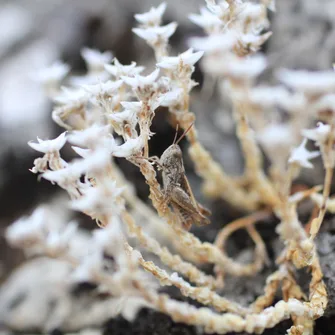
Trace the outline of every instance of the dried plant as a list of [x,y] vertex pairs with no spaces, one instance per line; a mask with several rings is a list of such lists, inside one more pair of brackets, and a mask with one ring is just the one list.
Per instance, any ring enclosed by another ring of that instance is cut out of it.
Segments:
[[[167,314],[175,321],[201,326],[208,333],[246,332],[259,334],[285,319],[292,318],[293,324],[288,334],[313,334],[313,321],[322,316],[327,305],[327,294],[314,242],[327,210],[334,212],[334,200],[329,198],[334,165],[335,75],[333,71],[315,72],[281,69],[275,74],[282,84],[277,86],[259,86],[256,79],[267,66],[266,58],[258,51],[270,36],[267,9],[274,11],[274,1],[247,2],[228,0],[218,3],[214,0],[206,0],[207,8],[202,8],[199,14],[190,14],[191,21],[204,29],[206,36],[190,38],[189,44],[191,48],[177,56],[169,55],[169,39],[178,26],[175,22],[162,26],[162,17],[166,7],[164,3],[146,13],[134,15],[139,25],[133,32],[146,41],[156,56],[156,69],[144,76],[144,68],[134,63],[123,65],[108,52],[84,49],[82,53],[89,72],[83,77],[69,78],[67,87],[58,88],[69,70],[67,64],[58,63],[40,72],[38,77],[55,103],[52,119],[67,130],[54,140],[40,140],[28,143],[32,148],[42,153],[42,157],[35,160],[31,171],[63,188],[70,195],[70,207],[89,216],[101,227],[94,231],[88,244],[79,246],[72,241],[78,230],[77,224],[54,222],[42,208],[37,209],[31,217],[20,219],[7,230],[7,239],[12,245],[22,248],[30,254],[37,253],[64,260],[73,266],[73,282],[91,281],[114,296],[135,298],[140,302],[126,315],[133,320],[138,309],[145,305]],[[205,75],[223,84],[218,86],[231,100],[237,135],[243,152],[245,170],[241,177],[230,177],[202,145],[197,133],[197,122],[190,108],[190,92],[197,84],[192,78],[195,63],[201,59],[200,66]],[[208,223],[207,213],[195,199],[185,176],[180,149],[176,143],[173,152],[166,151],[161,159],[150,156],[150,142],[155,140],[150,126],[159,106],[167,107],[172,119],[184,130],[189,143],[188,151],[198,175],[202,177],[205,196],[219,198],[250,214],[225,226],[218,234],[214,244],[200,241],[187,229],[194,223]],[[249,306],[243,306],[217,294],[224,284],[225,275],[240,276],[253,276],[262,269],[267,258],[265,244],[254,225],[272,214],[281,221],[276,230],[285,245],[277,261],[278,269],[266,279],[264,293]],[[233,232],[245,228],[255,244],[255,257],[251,264],[241,264],[226,255],[225,242]],[[124,158],[139,168],[149,188],[153,210],[136,197],[132,186],[114,162],[114,157]],[[303,168],[314,168],[310,160],[321,155],[325,173],[324,185],[293,193],[292,184]],[[297,208],[301,201],[311,197],[320,208],[311,222],[309,232],[298,219]],[[153,278],[157,278],[161,286],[175,286],[184,295],[206,306],[200,308],[160,293]],[[310,269],[309,297],[305,296],[295,278],[295,269]],[[62,159],[60,151],[67,141],[80,157],[68,163]],[[206,274],[199,267],[206,263],[214,264],[214,274]],[[155,166],[165,174],[164,188],[158,181]],[[148,261],[142,256],[143,251],[154,254],[159,262]],[[267,173],[263,170],[263,151],[271,163]],[[307,141],[313,141],[318,150],[309,152],[306,147]],[[179,253],[174,254],[160,242],[162,238]],[[281,289],[283,299],[273,305],[276,292]],[[112,266],[105,267],[105,255],[113,258]],[[142,214],[149,223],[142,226],[137,218]],[[308,129],[315,121],[319,121],[315,128]]]

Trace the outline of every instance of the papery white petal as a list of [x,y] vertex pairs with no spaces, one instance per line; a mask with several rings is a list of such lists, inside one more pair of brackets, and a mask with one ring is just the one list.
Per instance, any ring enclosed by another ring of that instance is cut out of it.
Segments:
[[122,124],[126,121],[132,124],[136,124],[138,119],[136,113],[137,115],[136,111],[130,110],[124,110],[126,111],[110,114],[108,115],[108,119],[112,120],[118,123]]
[[153,44],[159,41],[160,40],[167,42],[167,41],[175,31],[177,27],[177,25],[174,21],[169,24],[164,26],[155,27],[141,28],[133,28],[132,31],[137,35],[148,42],[149,43]]
[[34,78],[38,81],[44,83],[57,83],[63,80],[68,73],[69,73],[70,69],[69,65],[66,64],[60,61],[57,61],[50,66],[39,70],[35,73]]
[[64,187],[69,184],[71,184],[75,181],[79,179],[81,175],[81,171],[76,169],[76,168],[73,162],[71,165],[69,163],[68,167],[62,169],[51,171],[51,170],[44,172],[41,176],[45,179],[46,179],[63,187],[64,185]]
[[142,106],[142,102],[140,101],[136,101],[130,102],[126,101],[122,101],[121,104],[124,108],[124,109],[134,111],[137,113],[140,111]]
[[92,152],[92,150],[90,149],[84,149],[76,146],[72,146],[72,148],[80,157],[85,158],[89,156]]
[[218,52],[226,52],[231,50],[236,42],[237,38],[235,34],[231,32],[228,32],[220,34],[216,34],[206,37],[194,37],[189,39],[189,45],[197,50],[202,50],[209,53]]
[[123,81],[122,80],[114,81],[108,80],[107,82],[103,83],[102,82],[97,84],[89,85],[82,85],[83,89],[90,93],[94,95],[103,94],[110,94],[113,92],[114,92],[120,88],[123,83]]
[[153,85],[158,77],[160,71],[157,67],[152,73],[147,76],[143,76],[137,75],[134,77],[125,77],[123,76],[121,77],[123,81],[134,89],[142,88],[145,86]]
[[300,146],[292,151],[291,155],[289,159],[289,163],[294,163],[298,164],[303,167],[308,168],[313,168],[313,165],[308,161],[320,155],[320,152],[316,151],[311,152],[309,151],[305,148],[307,141],[308,140],[304,139]]
[[266,59],[263,55],[259,54],[258,55],[254,55],[248,58],[240,58],[232,55],[228,57],[224,58],[218,59],[215,64],[211,58],[205,59],[204,65],[206,68],[206,70],[214,75],[221,75],[243,80],[256,77],[265,69],[267,64]]
[[[110,77],[110,74],[106,72],[99,72],[98,74],[95,72],[90,72],[86,74],[81,76],[71,76],[69,79],[69,84],[75,87],[81,87],[84,85],[92,85],[106,82]],[[107,67],[107,64],[103,65]]]
[[56,139],[50,140],[42,140],[38,138],[37,137],[38,143],[30,142],[28,142],[28,145],[35,150],[43,153],[52,152],[56,152],[60,150],[65,144],[67,140],[66,136],[66,132],[61,133]]
[[122,76],[130,76],[128,77],[134,76],[141,73],[144,69],[145,68],[141,66],[137,66],[136,62],[132,62],[131,64],[127,65],[122,65],[115,57],[113,64],[114,65],[106,64],[105,65],[105,70],[118,79]]
[[110,131],[110,126],[100,126],[94,125],[84,130],[78,131],[74,131],[69,134],[68,137],[69,142],[76,145],[86,147],[91,147],[91,146],[101,142],[104,138],[109,137],[111,138]]
[[288,99],[289,97],[289,93],[285,88],[280,86],[274,87],[263,86],[260,86],[253,88],[249,94],[249,98],[252,103],[262,106],[269,107],[279,104],[284,100]]
[[89,99],[89,95],[86,91],[81,88],[71,89],[64,87],[62,87],[62,92],[58,95],[52,98],[57,103],[64,105],[78,103],[86,103]]
[[147,25],[156,25],[156,26],[160,25],[162,18],[163,15],[166,9],[166,3],[164,2],[161,4],[155,8],[156,7],[151,7],[149,11],[145,13],[141,14],[135,14],[135,19],[140,23]]
[[128,157],[138,152],[143,149],[144,144],[143,141],[141,137],[137,137],[139,138],[129,139],[123,144],[115,148],[113,155],[117,157]]
[[156,65],[159,67],[166,69],[175,69],[181,64],[185,65],[192,66],[202,57],[204,52],[202,51],[197,52],[193,53],[193,48],[189,49],[185,52],[176,57],[163,57],[163,59]]
[[159,105],[166,107],[173,106],[174,106],[180,103],[183,96],[183,90],[180,88],[178,88],[166,93],[159,97]]
[[287,125],[283,124],[271,124],[273,125],[268,125],[265,129],[257,134],[257,138],[262,145],[267,148],[275,150],[278,147],[290,147],[292,143],[293,139],[293,136],[291,128]]
[[190,14],[189,17],[190,20],[197,25],[205,29],[211,30],[216,27],[220,27],[222,24],[222,22],[218,16],[212,13],[204,7],[203,6],[200,10],[200,14]]
[[316,142],[317,145],[323,144],[329,136],[331,128],[330,125],[326,124],[321,123],[323,122],[318,122],[317,127],[313,129],[305,129],[301,131],[302,135],[307,138]]
[[79,211],[91,213],[95,215],[108,215],[118,214],[122,209],[121,205],[116,203],[116,199],[124,190],[124,188],[118,188],[114,181],[107,180],[103,185],[92,186],[82,190],[82,196],[75,200],[71,201],[71,208]]
[[90,70],[99,70],[104,69],[104,64],[108,63],[112,60],[113,54],[109,51],[101,52],[97,50],[85,47],[81,50],[81,54],[87,65]]
[[282,69],[277,72],[278,79],[286,85],[298,91],[302,91],[311,94],[320,94],[335,91],[335,75],[334,71],[321,71],[315,72],[303,70],[292,70]]
[[21,247],[28,242],[28,246],[43,240],[44,236],[44,229],[48,223],[48,218],[50,214],[44,207],[39,207],[28,217],[24,217],[17,220],[8,227],[5,234],[6,239],[11,245]]
[[96,276],[99,275],[102,270],[103,266],[103,255],[102,251],[97,249],[93,252],[89,254],[81,261],[79,265],[71,275],[71,280],[74,282],[83,282],[92,281],[96,280]]

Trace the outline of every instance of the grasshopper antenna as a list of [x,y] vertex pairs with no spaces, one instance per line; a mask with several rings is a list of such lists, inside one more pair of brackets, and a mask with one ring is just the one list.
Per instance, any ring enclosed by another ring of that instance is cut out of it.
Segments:
[[174,144],[176,144],[176,145],[182,140],[192,127],[194,124],[194,123],[193,121],[190,125],[184,132],[180,137]]
[[177,123],[175,135],[173,142],[173,144],[175,144],[177,137],[179,128],[179,124]]

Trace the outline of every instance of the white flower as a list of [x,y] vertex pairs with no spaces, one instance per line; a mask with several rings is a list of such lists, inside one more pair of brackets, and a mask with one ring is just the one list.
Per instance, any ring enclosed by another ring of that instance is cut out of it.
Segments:
[[262,131],[257,135],[257,138],[261,144],[269,150],[273,151],[279,147],[289,147],[292,143],[292,132],[289,126],[284,124],[270,124]]
[[80,261],[79,265],[71,275],[71,279],[75,282],[80,282],[95,281],[97,276],[103,271],[103,254],[100,249],[99,251],[98,249],[88,254]]
[[287,99],[289,97],[289,93],[286,89],[281,86],[274,87],[264,86],[259,86],[252,89],[249,94],[249,98],[251,102],[257,105],[268,107],[281,104],[282,101]]
[[86,103],[89,99],[89,95],[86,91],[81,88],[71,89],[64,87],[61,88],[62,92],[61,93],[53,98],[54,101],[62,105],[66,105],[79,104]]
[[113,103],[114,99],[118,99],[117,95],[117,91],[123,84],[123,80],[113,81],[110,80],[104,83],[101,82],[97,84],[89,85],[83,85],[83,89],[90,93],[92,95],[91,100],[92,103],[99,106],[101,105],[105,107],[107,110],[112,109],[111,104]]
[[254,33],[259,33],[270,25],[266,15],[266,7],[262,4],[258,4],[247,2],[237,8],[238,14],[238,19],[244,27],[248,27],[248,30]]
[[[110,77],[109,73],[105,72],[99,72],[99,75],[95,72],[90,72],[86,74],[81,76],[71,76],[69,79],[69,84],[75,87],[80,87],[84,85],[90,85],[97,84],[101,82],[106,82]],[[103,65],[107,67],[108,64]]]
[[140,23],[146,26],[159,26],[161,23],[162,17],[166,9],[166,3],[164,2],[161,4],[155,8],[156,7],[151,7],[149,11],[145,13],[141,14],[135,14],[135,19]]
[[306,149],[306,147],[307,139],[304,139],[300,146],[294,149],[293,150],[290,157],[288,161],[291,165],[292,164],[294,163],[306,168],[313,168],[313,166],[309,161],[309,160],[314,158],[320,155],[321,154],[317,151],[313,151],[311,152]]
[[89,213],[95,216],[104,215],[108,216],[114,214],[118,214],[122,208],[117,202],[116,199],[120,196],[124,189],[125,188],[118,188],[115,181],[111,181],[110,179],[106,179],[103,184],[86,188],[81,191],[82,195],[81,197],[71,202],[71,207],[76,210]]
[[212,13],[207,9],[203,6],[200,10],[200,14],[191,14],[190,13],[189,18],[192,22],[201,27],[205,30],[209,32],[210,32],[214,31],[217,27],[218,31],[222,25],[222,22],[218,16]]
[[119,157],[128,157],[137,153],[143,149],[144,143],[142,138],[140,137],[136,137],[138,138],[133,138],[129,139],[123,144],[119,146],[117,146],[113,153],[114,156]]
[[99,143],[105,138],[111,136],[110,133],[110,126],[100,126],[94,125],[84,130],[78,131],[74,131],[69,134],[68,137],[69,142],[76,145],[85,147],[90,148],[98,143]]
[[[207,7],[211,12],[220,17],[223,17],[226,12],[229,12],[229,4],[225,1],[220,1],[218,5],[217,5],[215,0],[205,0],[206,2]],[[237,1],[236,1],[237,3],[239,2]]]
[[125,77],[123,76],[121,77],[124,82],[135,90],[139,90],[144,89],[144,88],[149,86],[149,87],[153,85],[158,77],[160,71],[157,67],[152,73],[147,76],[135,75],[135,77]]
[[312,129],[305,129],[301,132],[303,136],[307,138],[316,142],[316,145],[320,146],[322,144],[326,141],[330,133],[331,127],[327,124],[323,124],[322,122],[318,122],[316,128]]
[[253,78],[259,75],[266,67],[266,59],[263,55],[259,54],[246,58],[242,58],[231,55],[230,57],[220,58],[217,62],[213,62],[210,58],[205,59],[204,65],[206,68],[206,70],[214,75],[221,75],[241,80]]
[[302,91],[308,94],[320,94],[335,91],[335,75],[334,71],[324,71],[314,72],[303,70],[291,70],[283,69],[278,71],[277,76],[284,84],[298,91]]
[[72,146],[72,148],[80,157],[85,158],[89,156],[92,152],[92,150],[90,149],[84,149],[76,146]]
[[133,28],[132,31],[137,35],[143,39],[147,41],[148,44],[153,46],[157,44],[158,43],[167,43],[168,40],[175,31],[177,27],[177,23],[173,22],[169,24],[168,25],[156,27],[140,28]]
[[203,51],[195,52],[194,53],[192,48],[188,49],[188,50],[176,57],[163,57],[161,61],[156,65],[159,67],[166,69],[176,70],[180,66],[188,66],[192,67],[203,55]]
[[132,101],[130,102],[126,101],[122,101],[121,104],[125,110],[130,110],[134,112],[139,113],[142,107],[142,102],[140,101]]
[[181,101],[183,96],[183,90],[180,88],[176,88],[164,94],[159,98],[159,104],[160,106],[169,107],[175,106],[179,104],[180,104]]
[[126,76],[131,77],[140,74],[144,69],[145,68],[141,66],[137,66],[136,62],[132,62],[131,64],[127,65],[122,65],[115,57],[113,64],[113,65],[109,64],[105,64],[105,70],[117,79],[121,78],[122,76]]
[[[111,219],[109,220],[108,224],[105,228],[99,229],[94,229],[92,239],[94,244],[98,249],[106,251],[109,254],[113,255],[121,253],[123,250],[123,240],[124,236],[122,232],[120,219],[117,215],[113,215]],[[120,194],[123,191],[121,190]]]
[[287,112],[292,113],[296,113],[303,112],[307,109],[308,103],[306,98],[303,93],[299,92],[295,92],[297,93],[290,94],[284,99],[278,101],[279,106],[287,111]]
[[117,147],[113,138],[107,144],[89,152],[84,159],[79,159],[71,164],[72,169],[76,170],[79,174],[98,172],[104,170],[111,162],[111,155],[113,151]]
[[108,119],[122,126],[124,123],[128,123],[129,124],[134,128],[136,125],[138,121],[137,112],[136,110],[124,110],[124,111],[116,113],[113,113],[108,115]]
[[237,36],[238,42],[238,46],[240,45],[242,48],[242,50],[245,49],[249,52],[251,51],[254,52],[258,51],[261,46],[262,45],[271,37],[272,33],[273,32],[268,32],[261,35],[256,34],[252,33],[244,34],[238,34]]
[[99,72],[104,70],[104,65],[112,60],[113,54],[109,51],[101,52],[97,50],[85,47],[81,50],[81,54],[86,63],[87,67],[88,67],[89,71],[95,72]]
[[60,61],[57,61],[50,66],[45,68],[38,70],[34,76],[36,80],[44,84],[57,84],[64,79],[67,74],[69,73],[70,69],[69,65],[66,64]]
[[19,247],[23,245],[32,246],[37,243],[42,242],[44,238],[45,228],[47,223],[47,219],[49,214],[44,207],[38,207],[33,213],[30,217],[24,217],[19,219],[7,228],[5,235],[7,240],[11,245]]
[[35,150],[44,153],[52,152],[56,152],[60,150],[64,145],[66,142],[66,132],[61,133],[56,139],[50,140],[42,140],[37,137],[37,139],[38,143],[28,142],[28,145]]
[[231,32],[225,32],[227,33],[215,34],[211,35],[207,37],[194,37],[189,39],[189,45],[197,50],[202,50],[209,53],[225,52],[230,51],[233,47],[237,40],[236,35]]
[[63,230],[59,231],[54,230],[50,231],[45,241],[47,250],[50,254],[56,255],[65,251],[68,247],[70,242],[77,232],[78,224],[74,222],[71,222],[67,224]]
[[72,186],[74,182],[80,178],[81,174],[77,169],[73,168],[73,164],[69,164],[66,168],[51,171],[51,170],[45,171],[42,175],[43,178],[48,180],[53,183],[56,183],[60,186],[65,189],[67,189],[67,187]]
[[106,82],[101,82],[96,84],[88,85],[82,85],[83,89],[90,93],[94,95],[99,95],[110,94],[116,91],[122,84],[123,83],[122,80],[114,81],[109,80]]

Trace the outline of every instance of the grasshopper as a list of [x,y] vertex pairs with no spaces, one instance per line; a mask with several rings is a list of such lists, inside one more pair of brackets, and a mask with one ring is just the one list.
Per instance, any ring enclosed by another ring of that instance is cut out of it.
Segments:
[[210,223],[210,220],[205,216],[209,216],[211,212],[196,201],[185,173],[185,169],[183,163],[182,152],[178,144],[191,128],[193,126],[193,122],[185,131],[176,142],[178,127],[177,128],[173,144],[168,147],[161,156],[161,158],[155,157],[155,160],[158,166],[162,171],[163,182],[165,201],[166,206],[171,206],[180,219],[184,229],[189,230],[193,223],[200,225],[206,225]]

